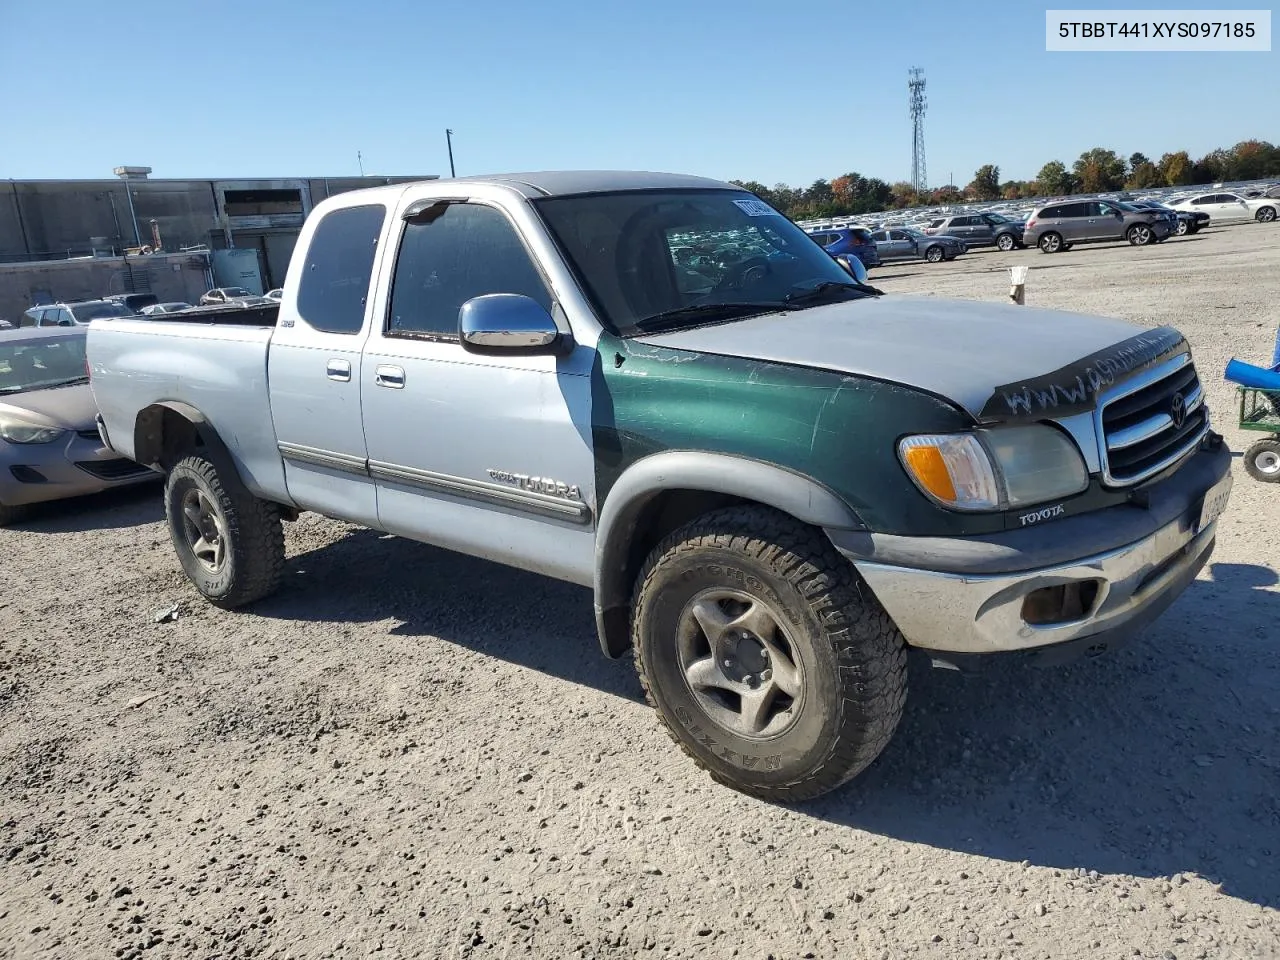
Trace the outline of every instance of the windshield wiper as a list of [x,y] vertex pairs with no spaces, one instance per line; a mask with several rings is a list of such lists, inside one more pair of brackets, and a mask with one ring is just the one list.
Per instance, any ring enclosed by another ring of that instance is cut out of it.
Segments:
[[790,309],[786,301],[756,301],[752,302],[723,302],[698,304],[661,312],[634,322],[634,326],[638,331],[652,332],[683,324],[688,321],[702,322],[743,318],[747,316]]
[[33,391],[59,388],[71,385],[75,385],[89,382],[90,378],[86,375],[82,375],[64,380],[38,383],[33,385],[15,388],[10,388],[8,392],[25,391]]
[[847,291],[853,291],[866,295],[881,295],[882,291],[869,285],[851,281],[833,281],[827,280],[807,289],[790,293],[783,299],[787,304],[796,305],[829,298],[833,295]]

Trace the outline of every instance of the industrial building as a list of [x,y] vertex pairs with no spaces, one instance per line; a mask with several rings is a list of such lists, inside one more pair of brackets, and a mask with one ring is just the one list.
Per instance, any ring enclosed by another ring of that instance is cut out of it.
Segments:
[[[184,266],[202,263],[210,285],[237,285],[261,292],[281,285],[301,226],[314,205],[334,194],[384,184],[434,179],[438,176],[228,179],[152,179],[148,167],[119,167],[113,180],[0,180],[0,317],[49,299],[66,301],[113,292],[149,290],[167,274],[159,260],[175,258]],[[113,290],[100,290],[104,270],[111,275]]]

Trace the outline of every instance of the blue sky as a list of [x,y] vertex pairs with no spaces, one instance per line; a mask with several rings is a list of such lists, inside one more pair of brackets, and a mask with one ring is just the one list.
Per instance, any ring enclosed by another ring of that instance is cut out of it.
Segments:
[[[926,129],[929,182],[967,182],[981,163],[998,163],[1004,178],[1030,178],[1050,158],[1068,163],[1093,145],[1153,155],[1183,147],[1195,155],[1248,138],[1280,140],[1276,122],[1280,69],[1276,53],[1046,53],[1043,4],[1014,0],[853,2],[674,0],[572,2],[568,0],[344,0],[103,3],[84,0],[0,0],[0,179],[102,177],[119,164],[149,164],[157,177],[312,176],[357,174],[357,150],[368,174],[448,174],[444,129],[453,128],[457,174],[560,168],[654,169],[800,185],[854,171],[892,181],[908,178],[911,165],[906,70],[921,65],[928,79]],[[1106,2],[1059,3],[1047,7],[1106,7]]]

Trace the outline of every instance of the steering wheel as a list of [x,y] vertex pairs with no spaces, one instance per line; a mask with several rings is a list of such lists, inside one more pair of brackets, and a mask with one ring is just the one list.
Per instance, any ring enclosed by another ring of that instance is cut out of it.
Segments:
[[771,273],[771,267],[767,258],[756,254],[735,264],[730,265],[725,275],[714,287],[714,292],[726,289],[740,289],[759,282]]

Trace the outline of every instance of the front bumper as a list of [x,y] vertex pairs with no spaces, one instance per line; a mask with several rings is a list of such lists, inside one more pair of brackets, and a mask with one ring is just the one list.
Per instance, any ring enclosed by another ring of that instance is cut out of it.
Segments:
[[0,440],[0,505],[20,506],[68,498],[160,478],[155,471],[120,457],[106,447],[96,430],[70,431],[68,436],[47,444],[13,444]]
[[[942,654],[970,655],[1035,650],[1055,645],[1106,646],[1132,636],[1161,614],[1184,591],[1209,559],[1215,542],[1216,521],[1196,529],[1206,493],[1230,476],[1230,452],[1223,447],[1197,452],[1174,475],[1149,489],[1147,506],[1122,506],[1063,519],[1043,526],[986,537],[929,540],[914,558],[907,538],[883,538],[877,552],[874,535],[843,535],[831,531],[833,543],[850,559],[911,646]],[[1085,601],[1062,618],[1026,620],[1026,601],[1034,591],[1065,586]],[[895,555],[899,562],[871,559],[867,552]],[[1107,541],[1116,535],[1131,536],[1137,531],[1142,535],[1119,544]],[[929,566],[903,563],[914,559]]]

